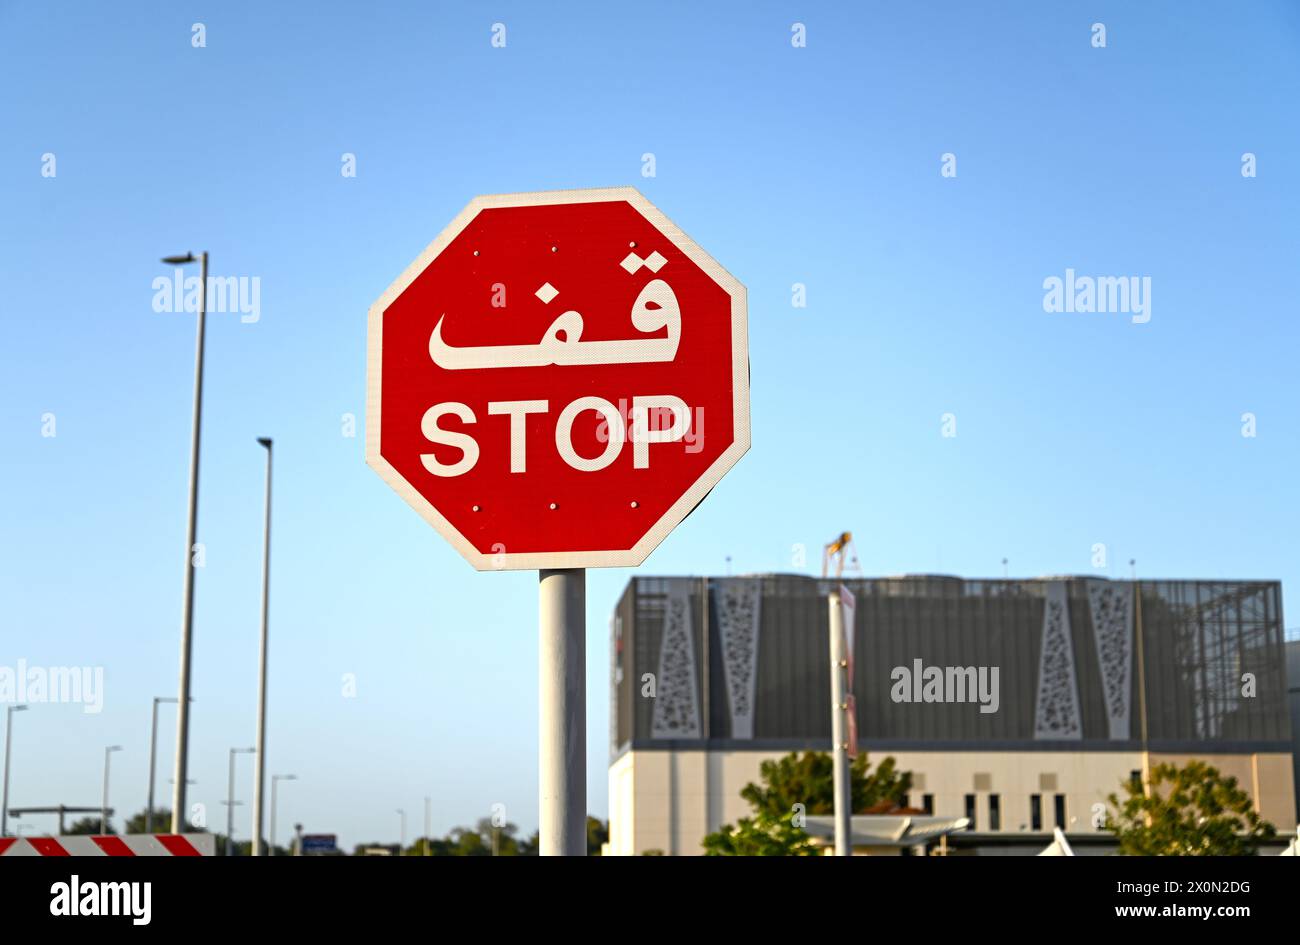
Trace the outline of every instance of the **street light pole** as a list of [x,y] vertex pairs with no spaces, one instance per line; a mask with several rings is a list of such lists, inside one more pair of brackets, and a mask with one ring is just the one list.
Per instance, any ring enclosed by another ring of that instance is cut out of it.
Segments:
[[[196,541],[204,355],[208,255],[206,251],[200,254],[200,297],[197,328],[195,377],[189,483],[189,498],[184,580],[177,728],[171,828],[173,834],[182,833],[185,824],[186,792],[188,777],[189,717],[194,589],[195,576],[194,553]],[[195,261],[192,252],[184,256],[166,257],[163,262],[178,265]]]
[[255,773],[253,807],[253,845],[251,851],[253,856],[262,856],[263,791],[265,782],[267,673],[268,651],[270,548],[271,528],[272,440],[268,438],[258,438],[258,442],[266,449],[264,548],[261,626],[260,644]]
[[235,755],[239,753],[254,753],[256,748],[230,748],[229,760],[228,795],[227,804],[228,810],[226,844],[226,856],[233,856],[233,809],[235,805],[234,796],[235,772]]
[[823,580],[828,579],[831,561],[835,563],[834,583],[828,593],[828,649],[831,665],[830,686],[832,722],[834,856],[852,856],[852,816],[851,767],[848,755],[849,743],[849,712],[854,711],[849,695],[852,682],[848,669],[853,625],[846,625],[844,595],[848,594],[848,608],[852,608],[853,600],[849,591],[841,582],[845,558],[850,556],[853,541],[851,533],[846,531],[825,546],[823,556]]
[[158,709],[159,702],[175,703],[176,699],[172,697],[154,697],[153,701],[149,774],[148,796],[146,814],[146,833],[153,834],[154,796],[154,792],[156,776],[156,760]]
[[399,814],[401,824],[400,833],[399,856],[401,855],[405,847],[406,829],[406,813],[402,808],[395,811]]
[[270,829],[269,844],[270,848],[269,855],[275,856],[275,840],[278,780],[296,780],[298,776],[291,774],[288,775],[272,775],[272,794],[270,820]]
[[101,812],[101,835],[107,834],[108,830],[109,777],[111,756],[113,752],[122,750],[122,746],[110,746],[105,749],[104,779]]
[[431,797],[426,796],[424,800],[425,802],[425,826],[423,842],[423,856],[429,856],[430,852],[429,846],[431,834]]
[[848,748],[846,682],[847,653],[843,651],[845,630],[840,590],[838,584],[829,594],[829,650],[831,658],[831,681],[833,764],[834,835],[836,856],[851,856],[851,769],[847,752]]
[[3,796],[0,800],[0,837],[7,836],[7,820],[9,801],[9,782],[12,736],[12,716],[15,711],[25,711],[28,707],[24,704],[8,706],[6,716],[6,734],[3,782]]

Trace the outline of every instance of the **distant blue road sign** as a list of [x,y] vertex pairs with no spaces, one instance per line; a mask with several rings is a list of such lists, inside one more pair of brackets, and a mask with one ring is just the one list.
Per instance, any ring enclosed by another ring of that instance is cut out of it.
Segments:
[[303,854],[322,853],[332,853],[337,852],[337,835],[327,834],[319,834],[317,835],[303,835],[301,849]]

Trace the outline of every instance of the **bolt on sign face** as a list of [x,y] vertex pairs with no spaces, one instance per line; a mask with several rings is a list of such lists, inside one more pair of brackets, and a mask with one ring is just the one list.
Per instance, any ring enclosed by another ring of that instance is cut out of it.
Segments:
[[633,566],[639,564],[745,453],[750,443],[746,293],[742,286],[633,187],[476,197],[369,309],[366,461],[479,570]]

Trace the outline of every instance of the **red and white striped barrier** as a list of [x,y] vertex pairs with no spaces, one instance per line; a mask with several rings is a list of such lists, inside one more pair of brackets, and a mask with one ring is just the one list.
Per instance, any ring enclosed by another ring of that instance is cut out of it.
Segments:
[[215,836],[209,832],[179,835],[163,834],[159,835],[139,834],[94,836],[90,835],[74,835],[51,837],[0,838],[0,856],[211,856],[215,854]]

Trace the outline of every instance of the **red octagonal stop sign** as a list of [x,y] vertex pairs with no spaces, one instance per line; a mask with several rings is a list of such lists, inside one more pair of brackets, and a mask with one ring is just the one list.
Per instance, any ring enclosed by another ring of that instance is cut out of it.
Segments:
[[750,443],[746,296],[745,288],[632,187],[476,197],[369,310],[366,461],[478,569],[637,566],[745,453]]

